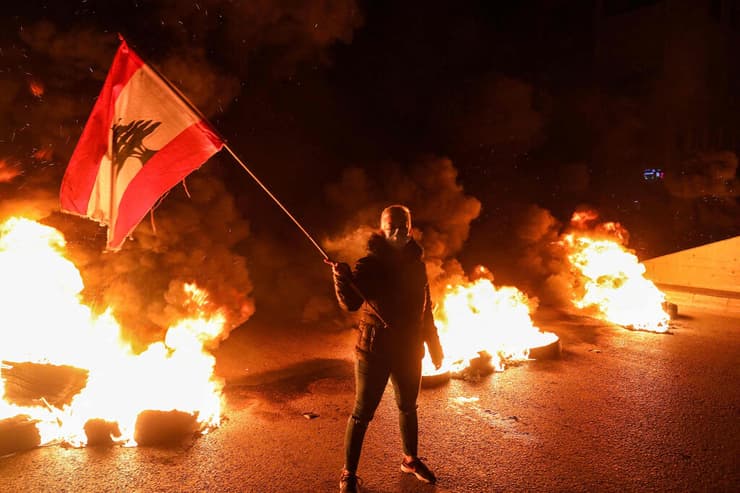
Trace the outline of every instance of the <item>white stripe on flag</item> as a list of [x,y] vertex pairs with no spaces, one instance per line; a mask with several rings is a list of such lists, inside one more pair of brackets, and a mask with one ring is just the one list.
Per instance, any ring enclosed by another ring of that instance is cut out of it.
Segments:
[[[115,116],[112,125],[129,123],[137,120],[161,122],[157,130],[143,140],[146,149],[159,150],[188,127],[201,120],[188,107],[177,98],[173,97],[172,91],[151,68],[144,64],[132,75],[128,83],[121,90],[115,102]],[[111,187],[112,144],[108,146],[110,151],[103,156],[86,214],[95,220],[112,225],[116,223],[120,201],[129,184],[142,167],[141,160],[129,156],[118,170],[114,187]],[[112,142],[112,127],[108,134],[108,143]],[[111,202],[111,190],[114,195]]]

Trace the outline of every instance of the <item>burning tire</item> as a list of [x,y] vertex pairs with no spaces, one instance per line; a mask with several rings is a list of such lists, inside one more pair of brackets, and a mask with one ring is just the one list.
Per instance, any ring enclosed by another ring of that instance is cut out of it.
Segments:
[[491,354],[486,351],[478,351],[478,356],[470,360],[467,366],[459,370],[452,372],[451,377],[457,379],[473,381],[476,381],[485,376],[492,374],[495,370],[493,363]]
[[88,371],[67,365],[58,365],[24,362],[18,362],[2,361],[2,369],[0,373],[4,382],[5,390],[5,399],[14,404],[24,406],[32,406],[37,405],[41,402],[58,408],[70,404],[73,398],[87,385]]
[[560,340],[558,337],[556,340],[548,344],[542,346],[530,348],[529,354],[529,358],[537,360],[554,359],[559,357],[562,349]]
[[100,419],[91,419],[84,425],[84,429],[87,439],[87,446],[109,446],[114,444],[114,437],[120,437],[121,433],[118,424]]
[[445,371],[441,372],[422,376],[421,387],[424,388],[431,388],[436,387],[442,385],[446,383],[450,380],[451,376],[450,371]]
[[0,456],[18,452],[35,448],[40,444],[40,437],[38,429],[36,427],[36,422],[26,415],[20,415],[16,417],[0,420]]
[[139,414],[136,422],[134,439],[140,446],[174,446],[190,440],[196,437],[200,429],[197,420],[197,415],[174,410],[170,411],[161,411],[147,410]]
[[675,319],[678,315],[678,306],[675,304],[667,301],[662,304],[662,306],[664,311],[669,315],[670,319]]

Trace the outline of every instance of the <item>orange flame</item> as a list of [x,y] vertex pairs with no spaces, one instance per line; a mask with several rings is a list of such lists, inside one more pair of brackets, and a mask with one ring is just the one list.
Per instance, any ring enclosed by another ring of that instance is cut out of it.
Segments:
[[45,91],[45,87],[41,82],[36,79],[29,79],[29,90],[33,96],[38,98],[42,97]]
[[[534,308],[534,302],[518,289],[508,286],[496,287],[490,278],[490,274],[485,267],[480,266],[475,269],[477,275],[486,276],[473,281],[465,281],[452,285],[448,285],[442,300],[435,309],[435,321],[445,355],[443,366],[439,371],[449,371],[458,372],[470,365],[471,360],[478,357],[480,352],[485,352],[492,356],[492,365],[499,371],[503,370],[507,362],[527,359],[531,348],[547,345],[558,340],[555,334],[540,331],[533,323],[529,314]],[[428,353],[423,362],[423,374],[428,375],[436,373]]]
[[645,269],[635,255],[622,246],[628,233],[617,223],[603,223],[593,232],[579,231],[564,235],[562,242],[567,251],[567,257],[577,277],[572,303],[578,308],[593,311],[598,318],[620,325],[640,330],[656,332],[666,332],[669,328],[669,316],[663,309],[665,297],[652,282],[644,277]]
[[32,153],[32,158],[43,161],[47,161],[51,159],[53,152],[51,147],[43,147],[38,149]]
[[16,166],[12,162],[5,159],[0,159],[0,183],[5,182],[9,182],[18,176],[22,174],[20,167]]
[[5,382],[0,378],[0,419],[25,414],[37,422],[42,444],[58,440],[77,446],[86,445],[85,423],[95,418],[118,424],[121,434],[115,441],[128,445],[137,445],[133,437],[137,416],[144,410],[163,411],[179,410],[195,416],[203,432],[219,424],[222,382],[212,374],[216,359],[202,348],[218,337],[224,325],[224,315],[207,310],[207,294],[192,283],[185,286],[195,316],[182,320],[168,329],[165,340],[151,345],[138,355],[121,339],[121,328],[109,310],[97,317],[79,300],[83,285],[79,271],[64,255],[65,239],[59,231],[27,219],[15,217],[0,224],[0,296],[4,308],[0,312],[0,360],[74,366],[88,371],[87,385],[68,404],[58,408],[41,401],[35,406],[21,406],[6,399]]
[[594,211],[586,209],[586,210],[575,211],[572,215],[571,220],[571,225],[578,227],[584,227],[590,222],[598,218],[598,214]]

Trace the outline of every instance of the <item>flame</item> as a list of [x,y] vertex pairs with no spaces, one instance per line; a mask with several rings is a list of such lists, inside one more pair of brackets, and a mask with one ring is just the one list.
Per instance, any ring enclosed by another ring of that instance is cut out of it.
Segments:
[[50,160],[53,154],[53,151],[51,147],[43,147],[36,150],[32,153],[32,158],[43,161],[47,161]]
[[42,400],[37,405],[21,406],[6,399],[5,381],[0,378],[0,419],[23,414],[35,421],[43,444],[60,440],[78,447],[87,444],[84,425],[93,418],[116,424],[121,433],[114,441],[131,446],[135,445],[134,432],[137,416],[144,410],[161,411],[179,410],[195,416],[202,432],[219,425],[223,382],[213,376],[215,358],[204,350],[204,345],[217,339],[225,323],[224,315],[209,306],[207,293],[193,284],[185,285],[191,316],[169,327],[164,341],[153,344],[137,355],[122,338],[121,328],[109,309],[97,317],[89,307],[80,302],[80,293],[84,287],[79,271],[64,255],[65,240],[61,233],[55,229],[24,218],[13,217],[0,225],[0,301],[0,360],[72,366],[88,371],[87,384],[68,403],[58,408]]
[[550,344],[558,339],[555,334],[540,331],[533,323],[529,315],[535,304],[523,292],[511,286],[497,287],[493,284],[490,274],[484,266],[478,266],[475,275],[484,276],[472,281],[464,281],[447,286],[442,300],[435,309],[435,321],[445,356],[442,368],[435,370],[428,353],[423,360],[423,374],[428,375],[444,371],[458,372],[469,366],[472,360],[479,357],[482,351],[491,355],[493,368],[501,372],[507,362],[528,359],[530,349]]
[[588,223],[598,218],[598,214],[594,211],[586,209],[585,210],[575,211],[572,215],[571,220],[571,224],[575,226],[584,226]]
[[13,162],[3,158],[0,158],[0,183],[7,182],[11,181],[22,174],[20,168]]
[[623,245],[627,236],[626,231],[617,223],[602,223],[594,233],[583,230],[570,233],[563,236],[562,244],[566,247],[568,259],[578,277],[572,301],[577,308],[595,311],[597,317],[612,323],[640,330],[655,332],[666,332],[669,328],[669,316],[663,309],[665,297],[652,282],[644,277],[645,269],[634,254],[627,250]]
[[38,80],[33,78],[29,80],[29,89],[32,95],[38,98],[42,97],[45,91],[44,85]]

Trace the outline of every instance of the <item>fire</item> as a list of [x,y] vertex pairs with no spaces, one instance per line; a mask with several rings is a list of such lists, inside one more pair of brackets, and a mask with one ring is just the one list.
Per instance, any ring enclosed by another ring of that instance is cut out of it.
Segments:
[[38,80],[33,78],[29,80],[29,90],[33,96],[39,98],[43,96],[45,92],[45,88],[43,84]]
[[581,210],[574,212],[571,218],[571,224],[583,227],[588,223],[598,218],[598,214],[594,211],[588,210]]
[[[479,357],[482,351],[492,356],[491,364],[501,372],[507,362],[528,359],[530,348],[544,346],[557,341],[557,337],[554,333],[541,332],[533,323],[529,315],[535,305],[523,292],[511,286],[497,287],[493,284],[489,271],[481,266],[476,269],[476,275],[484,276],[472,281],[465,281],[447,286],[442,300],[435,309],[435,321],[445,355],[443,366],[439,371],[458,372],[469,366],[472,360]],[[423,362],[423,371],[426,376],[436,373],[428,353]]]
[[7,182],[11,181],[22,174],[20,167],[11,161],[4,159],[0,159],[0,183]]
[[46,161],[50,160],[53,154],[53,151],[51,147],[43,147],[36,150],[32,153],[32,157],[37,160]]
[[618,223],[603,223],[594,233],[583,230],[564,235],[562,243],[567,248],[567,257],[578,277],[573,302],[577,308],[593,310],[598,317],[612,323],[640,330],[655,332],[666,332],[669,328],[669,316],[663,309],[665,297],[652,282],[644,277],[645,269],[634,254],[627,250],[623,245],[626,240],[626,232]]
[[69,403],[56,405],[41,398],[32,404],[9,400],[5,378],[0,379],[0,419],[27,414],[36,424],[43,444],[59,440],[77,446],[86,445],[87,438],[84,428],[89,421],[95,419],[117,424],[121,434],[114,441],[130,446],[135,445],[134,433],[137,417],[143,411],[180,411],[194,415],[202,432],[219,425],[222,382],[213,375],[215,359],[203,346],[217,339],[224,325],[225,316],[209,307],[207,293],[190,283],[183,287],[189,296],[189,311],[192,315],[169,328],[164,341],[152,344],[143,352],[136,354],[122,338],[121,328],[109,310],[98,316],[79,300],[84,286],[79,271],[64,255],[65,239],[59,231],[27,219],[14,217],[0,224],[0,280],[0,358],[6,370],[11,362],[69,366],[86,370],[87,380]]

